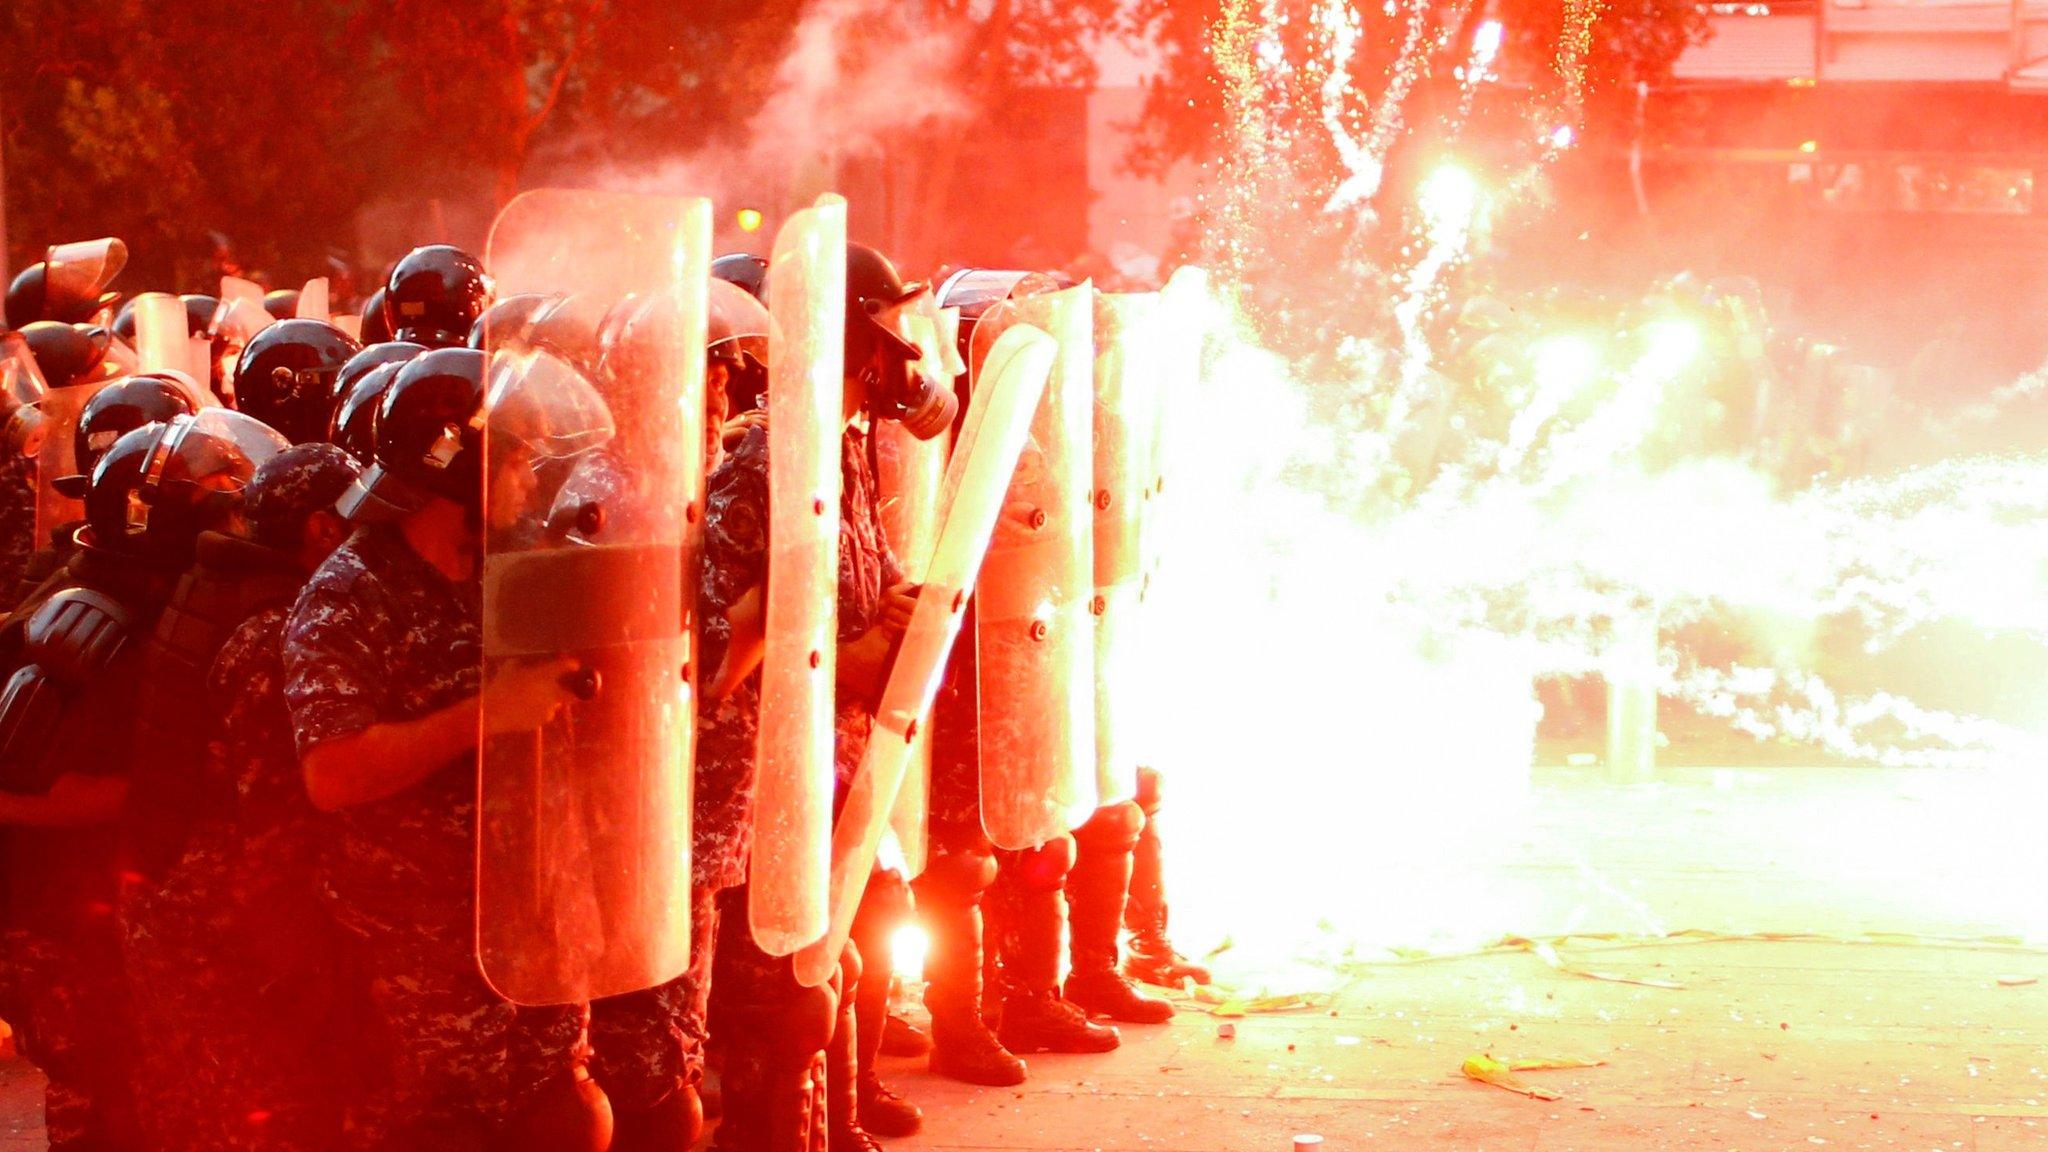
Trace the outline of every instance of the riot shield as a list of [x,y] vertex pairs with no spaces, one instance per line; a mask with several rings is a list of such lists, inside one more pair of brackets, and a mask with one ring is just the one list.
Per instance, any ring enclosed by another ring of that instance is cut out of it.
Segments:
[[295,317],[332,323],[329,282],[325,276],[308,280],[302,289],[295,311]]
[[913,560],[924,576],[910,625],[903,636],[882,695],[870,741],[832,832],[830,927],[825,937],[797,954],[797,980],[809,987],[825,982],[837,965],[894,807],[942,679],[1024,446],[1059,349],[1048,335],[1027,325],[1011,325],[990,351],[975,388],[959,442],[942,482],[942,525],[926,554]]
[[1097,298],[1093,466],[1093,536],[1095,587],[1091,608],[1095,616],[1096,772],[1100,804],[1120,803],[1136,796],[1141,737],[1137,732],[1146,685],[1140,615],[1146,592],[1142,530],[1153,494],[1153,444],[1159,352],[1155,339],[1160,302],[1156,293],[1121,295],[1104,294]]
[[[940,526],[941,487],[952,439],[950,431],[930,440],[920,440],[896,421],[883,421],[873,431],[881,521],[887,540],[908,581],[922,585]],[[907,878],[913,878],[923,870],[928,851],[927,817],[930,763],[928,733],[920,731],[912,740],[908,764],[890,821],[907,869]]]
[[830,194],[790,218],[776,238],[769,271],[769,304],[773,325],[769,367],[770,510],[764,653],[761,667],[753,849],[750,874],[749,914],[755,943],[771,955],[788,955],[818,939],[826,931],[834,757],[838,542],[840,516],[846,230],[844,200]]
[[[536,289],[657,298],[680,313],[629,372],[595,380],[543,350],[490,348],[485,412],[484,691],[485,738],[480,779],[477,949],[484,976],[506,999],[525,1004],[572,1003],[654,987],[684,972],[689,959],[690,787],[695,711],[694,596],[702,502],[702,458],[686,448],[701,437],[704,301],[710,247],[709,204],[703,201],[542,189],[519,197],[498,216],[487,258],[509,292]],[[503,676],[564,656],[574,661],[571,703],[545,727],[512,714]]]
[[134,304],[136,347],[139,369],[144,372],[178,371],[189,375],[191,368],[187,311],[184,302],[176,296],[152,291],[136,297]]
[[36,535],[38,546],[47,546],[60,529],[66,529],[84,520],[83,500],[67,496],[54,486],[56,478],[78,474],[75,453],[75,431],[86,402],[114,380],[102,374],[87,381],[49,390],[38,406],[43,414],[37,469],[38,481]]
[[1038,846],[1083,822],[1097,807],[1095,778],[1092,524],[1089,495],[1094,384],[1091,286],[1084,286],[1007,301],[982,315],[974,330],[972,361],[984,362],[1006,328],[1020,321],[1042,328],[1056,340],[1059,351],[983,566],[977,611],[978,721],[983,825],[996,846],[1016,850]]

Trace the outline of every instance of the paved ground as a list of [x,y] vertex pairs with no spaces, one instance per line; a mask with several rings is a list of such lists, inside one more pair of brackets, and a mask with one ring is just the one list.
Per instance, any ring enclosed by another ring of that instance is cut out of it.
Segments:
[[[927,1107],[928,1132],[900,1149],[1095,1149],[1140,1152],[1284,1150],[1297,1132],[1319,1133],[1331,1151],[1584,1152],[1781,1152],[1822,1147],[1947,1152],[2048,1149],[2048,981],[2048,954],[1981,939],[2048,932],[2037,788],[2026,781],[1863,770],[1665,771],[1653,785],[1610,786],[1596,769],[1539,771],[1515,835],[1488,854],[1427,862],[1347,889],[1413,915],[1435,907],[1492,924],[1496,933],[1815,931],[1832,939],[1564,942],[1555,958],[1563,967],[1680,987],[1615,983],[1562,972],[1531,951],[1261,973],[1270,992],[1319,986],[1333,997],[1313,1010],[1238,1018],[1234,1040],[1218,1037],[1218,1019],[1189,1011],[1171,1027],[1126,1030],[1126,1047],[1109,1057],[1035,1057],[1026,1089],[987,1092],[930,1078],[908,1061],[891,1069],[897,1088]],[[32,1072],[0,1064],[0,1152],[41,1148]],[[1489,1053],[1501,1060],[1604,1061],[1600,1067],[1520,1074],[1561,1099],[1536,1101],[1461,1076],[1466,1058]]]

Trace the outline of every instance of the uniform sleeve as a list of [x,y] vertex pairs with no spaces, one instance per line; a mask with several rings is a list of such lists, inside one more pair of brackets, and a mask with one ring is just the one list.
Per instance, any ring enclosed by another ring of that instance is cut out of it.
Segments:
[[301,757],[322,744],[358,734],[376,723],[384,696],[380,687],[386,676],[371,612],[348,589],[316,581],[301,594],[286,627],[285,658],[285,691],[296,744]]
[[705,538],[704,611],[723,616],[747,591],[766,582],[769,505],[767,433],[764,427],[751,428],[737,450],[714,472],[708,484]]

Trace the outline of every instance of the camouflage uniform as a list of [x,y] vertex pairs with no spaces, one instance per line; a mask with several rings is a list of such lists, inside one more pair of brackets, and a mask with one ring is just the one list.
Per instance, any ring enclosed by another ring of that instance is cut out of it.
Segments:
[[[340,813],[320,882],[323,897],[354,952],[350,962],[365,976],[389,1081],[375,1085],[354,1124],[358,1145],[441,1148],[475,1145],[559,1077],[574,1075],[586,1059],[583,1007],[524,1008],[501,999],[481,980],[474,953],[477,759],[468,753],[405,792]],[[286,689],[299,755],[380,724],[409,721],[476,696],[481,679],[480,584],[453,584],[415,552],[394,525],[362,527],[317,570],[290,616],[285,645]]]
[[0,459],[0,593],[20,586],[30,557],[39,543],[36,537],[37,462],[35,457],[23,454],[9,454]]
[[340,1148],[344,1069],[354,1064],[336,1003],[335,931],[313,894],[319,821],[305,794],[285,701],[282,644],[288,608],[271,606],[241,623],[221,649],[206,682],[211,712],[221,718],[220,735],[206,756],[209,781],[233,797],[236,809],[194,827],[182,858],[156,891],[129,910],[128,957],[146,1037],[149,1079],[166,1087],[157,1147],[292,1150]]
[[[769,1119],[751,1115],[734,1124],[733,1096],[743,1083],[787,1082],[793,1072],[821,1085],[820,1069],[804,1073],[805,1052],[820,1053],[836,1031],[850,1043],[849,1015],[861,965],[858,953],[849,946],[840,979],[824,990],[798,987],[789,957],[773,958],[755,946],[746,913],[747,893],[743,885],[722,894],[713,1021],[731,1040],[727,1058],[729,1104],[720,1147],[749,1147],[749,1142],[781,1138],[756,1127]],[[726,613],[750,590],[766,585],[769,509],[767,429],[753,426],[708,482],[704,583],[700,600],[705,668],[718,668],[732,636]],[[700,717],[696,846],[700,874],[722,889],[744,880],[752,817],[754,735],[758,721],[758,677],[753,678]],[[842,493],[839,556],[838,638],[843,643],[861,638],[879,622],[885,591],[903,579],[881,525],[874,468],[866,434],[849,429],[841,443]],[[842,792],[860,763],[873,724],[870,700],[841,698],[835,713],[835,782]],[[832,1127],[852,1123],[838,1092],[853,1087],[834,1083]],[[811,1055],[807,1063],[822,1066],[822,1057]]]

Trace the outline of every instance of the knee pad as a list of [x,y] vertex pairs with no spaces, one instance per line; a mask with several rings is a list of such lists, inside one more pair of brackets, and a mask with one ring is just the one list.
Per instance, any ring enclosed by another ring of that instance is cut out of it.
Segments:
[[1163,782],[1162,775],[1157,769],[1148,767],[1139,767],[1137,778],[1137,791],[1135,802],[1147,818],[1157,815],[1161,806]]
[[849,941],[842,950],[838,979],[841,997],[844,997],[858,985],[867,967],[858,948],[853,942]]
[[1115,853],[1126,853],[1136,844],[1145,824],[1146,815],[1137,803],[1128,801],[1103,807],[1096,812],[1087,823],[1073,833],[1078,848],[1085,846],[1088,850]]
[[1073,865],[1077,851],[1073,837],[1064,834],[1038,847],[1009,855],[1002,865],[1003,869],[1022,890],[1029,892],[1047,892],[1061,890]]
[[992,853],[950,853],[932,856],[925,871],[914,884],[920,899],[935,903],[970,903],[994,883],[997,873],[997,863]]

